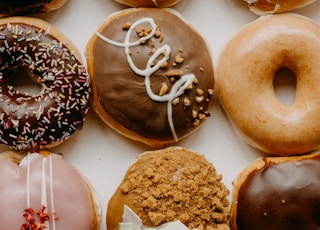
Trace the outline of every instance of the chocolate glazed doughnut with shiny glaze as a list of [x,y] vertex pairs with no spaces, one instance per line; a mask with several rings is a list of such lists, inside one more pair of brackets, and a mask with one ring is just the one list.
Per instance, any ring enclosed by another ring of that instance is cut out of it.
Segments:
[[207,45],[202,37],[178,15],[164,9],[136,8],[119,12],[106,19],[88,43],[86,53],[89,74],[91,78],[93,92],[92,103],[95,110],[105,122],[118,132],[129,138],[154,146],[158,146],[170,144],[182,139],[197,129],[209,114],[208,109],[213,92],[214,79],[212,58]]
[[320,228],[320,197],[319,193],[320,187],[320,158],[319,151],[309,155],[293,157],[276,157],[262,158],[254,162],[241,173],[235,182],[234,187],[232,210],[232,229],[237,230],[300,230],[305,229],[312,230],[316,230]]
[[[36,149],[55,146],[61,143],[82,126],[88,110],[88,103],[90,91],[90,81],[85,67],[81,62],[81,57],[76,48],[69,40],[52,26],[45,22],[39,19],[28,17],[12,17],[0,20],[0,123],[0,143],[10,146],[17,150],[28,149]],[[34,94],[27,92],[21,92],[15,88],[13,82],[15,74],[17,70],[22,70],[26,72],[34,82],[41,87],[40,92]]]

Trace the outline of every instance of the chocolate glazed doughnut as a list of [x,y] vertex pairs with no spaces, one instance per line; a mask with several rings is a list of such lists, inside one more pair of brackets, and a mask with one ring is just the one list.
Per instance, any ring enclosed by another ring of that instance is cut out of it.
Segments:
[[[90,83],[85,66],[81,62],[81,57],[77,50],[70,41],[52,26],[45,22],[39,19],[28,17],[12,17],[0,20],[0,125],[0,142],[18,150],[25,149],[37,149],[45,147],[52,147],[62,142],[82,126],[88,110],[88,103],[90,91]],[[11,82],[15,72],[20,69],[25,71],[41,88],[40,92],[36,94],[31,94],[27,92],[19,92]]]
[[302,230],[306,229],[311,230],[318,230],[320,227],[320,196],[319,192],[320,188],[320,151],[313,154],[295,157],[278,157],[262,158],[255,161],[242,172],[234,183],[234,189],[231,220],[232,224],[232,229],[237,230]]
[[91,78],[93,91],[92,103],[95,110],[105,122],[118,132],[131,139],[140,141],[152,146],[159,146],[173,143],[185,137],[197,129],[209,115],[208,108],[212,97],[214,80],[213,75],[213,64],[210,52],[203,38],[180,17],[170,11],[153,8],[132,8],[117,13],[106,19],[87,45],[86,54],[89,74]]
[[63,6],[67,1],[68,0],[0,0],[0,17],[12,15],[26,15],[40,13],[45,13],[50,11],[55,10]]

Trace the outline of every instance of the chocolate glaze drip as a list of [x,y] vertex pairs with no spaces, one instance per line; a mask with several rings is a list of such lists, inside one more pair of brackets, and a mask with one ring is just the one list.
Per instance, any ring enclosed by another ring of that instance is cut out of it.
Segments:
[[253,171],[248,177],[242,186],[239,191],[237,207],[237,222],[238,230],[251,230],[255,229],[264,230],[318,230],[320,226],[320,156],[318,155],[310,159],[305,159],[300,161],[286,162],[279,164],[269,163],[260,170]]
[[[28,25],[11,23],[0,27],[0,123],[0,142],[20,150],[25,149],[38,148],[52,144],[61,142],[82,126],[86,114],[90,88],[88,76],[85,68],[77,59],[72,52],[52,35],[47,30]],[[41,86],[41,91],[35,95],[19,92],[11,85],[13,74],[16,70],[21,68],[25,70],[35,82]]]
[[[208,107],[211,97],[209,91],[213,89],[213,67],[211,55],[202,37],[176,15],[163,10],[155,9],[137,9],[129,12],[122,12],[116,18],[98,31],[104,36],[116,42],[124,42],[127,31],[121,28],[128,22],[133,23],[142,18],[153,18],[163,36],[163,39],[154,37],[145,44],[130,48],[132,59],[137,67],[144,69],[153,49],[157,49],[165,45],[169,45],[171,49],[170,59],[166,68],[161,68],[151,76],[151,87],[155,95],[159,92],[163,83],[167,84],[169,93],[174,82],[166,74],[171,70],[182,70],[184,74],[194,74],[199,82],[191,89],[186,91],[179,99],[179,103],[172,106],[174,127],[179,138],[194,130],[200,117],[193,118],[192,111],[196,112],[199,116],[203,115],[208,116]],[[161,140],[172,140],[172,134],[168,123],[167,112],[167,102],[160,102],[154,101],[147,95],[144,77],[134,73],[128,64],[123,47],[115,46],[97,38],[92,48],[93,66],[88,68],[92,78],[94,98],[102,107],[105,113],[123,127],[145,138]],[[202,101],[198,103],[195,102],[197,88],[204,92]],[[174,60],[177,53],[183,58],[183,62],[173,66]],[[133,32],[130,41],[135,41],[139,39],[137,34]],[[185,97],[191,101],[191,105],[185,106],[183,101]],[[150,25],[146,24],[144,29],[150,28]],[[180,76],[174,76],[176,80]]]
[[52,0],[0,0],[0,14],[9,15],[24,15],[38,13],[42,13],[47,11],[47,5],[54,1]]

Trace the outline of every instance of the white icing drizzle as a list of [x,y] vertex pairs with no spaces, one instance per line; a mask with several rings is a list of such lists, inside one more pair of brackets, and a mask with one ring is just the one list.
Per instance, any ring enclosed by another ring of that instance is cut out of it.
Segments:
[[49,174],[50,172],[50,190],[51,198],[50,196],[51,200],[51,205],[52,213],[51,211],[52,225],[52,229],[55,230],[56,230],[55,221],[56,221],[55,216],[56,215],[55,210],[54,201],[53,184],[53,167],[52,158],[50,155],[49,159],[49,163],[50,169]]
[[26,188],[27,186],[26,190],[27,190],[26,194],[27,198],[27,208],[30,208],[31,207],[30,198],[30,163],[31,165],[30,158],[30,153],[28,153],[27,160],[27,177],[26,181],[27,185]]
[[[47,202],[47,196],[46,175],[47,158],[43,158],[42,160],[42,164],[41,183],[41,207],[43,204],[46,208],[48,207]],[[45,225],[46,224],[48,229],[50,229],[49,222],[47,221],[45,221]]]
[[[50,189],[51,209],[52,229],[56,230],[55,221],[56,221],[55,216],[54,202],[53,183],[53,169],[52,156],[49,156],[48,159],[44,156],[42,160],[41,177],[41,202],[40,206],[45,206],[47,209],[49,214],[47,198],[48,194],[47,189],[47,162],[49,159],[49,177]],[[27,208],[31,208],[31,203],[30,199],[31,195],[30,186],[30,177],[31,161],[31,157],[30,153],[28,153],[27,160],[27,179],[26,177],[27,183],[26,188],[27,192],[26,196],[27,200]],[[50,230],[49,220],[45,222],[46,226],[47,226],[46,229]]]
[[[167,115],[170,128],[172,135],[176,142],[178,139],[173,122],[172,113],[172,103],[174,99],[184,94],[184,92],[195,79],[194,74],[190,74],[184,75],[173,85],[169,93],[162,95],[158,95],[154,94],[151,88],[151,84],[150,79],[153,73],[160,69],[161,65],[169,59],[171,49],[169,45],[164,45],[158,49],[149,59],[145,69],[139,69],[134,63],[131,57],[129,48],[135,46],[141,45],[141,42],[148,40],[155,35],[157,26],[152,18],[142,18],[133,23],[128,30],[125,39],[123,43],[114,41],[108,38],[97,32],[96,33],[97,36],[104,41],[115,46],[124,47],[127,60],[132,70],[138,75],[145,77],[145,84],[147,93],[150,98],[155,101],[162,102],[167,102]],[[143,23],[149,23],[152,28],[151,32],[147,35],[140,38],[136,41],[130,43],[130,37],[135,27]],[[154,64],[155,62],[162,54],[164,56]]]

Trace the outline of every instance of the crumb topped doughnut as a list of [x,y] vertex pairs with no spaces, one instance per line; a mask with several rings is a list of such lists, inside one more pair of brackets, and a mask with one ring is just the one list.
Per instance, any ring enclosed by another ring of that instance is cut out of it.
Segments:
[[166,7],[170,7],[180,2],[182,0],[115,0],[116,2],[132,7],[156,7],[161,8]]
[[241,172],[234,184],[234,190],[232,208],[232,229],[237,230],[298,230],[306,229],[311,230],[315,230],[319,229],[319,223],[320,197],[319,193],[320,185],[320,152],[316,152],[312,154],[295,157],[271,157],[258,159]]
[[103,22],[96,34],[92,37],[87,46],[86,53],[89,74],[91,78],[93,92],[92,103],[95,110],[106,124],[125,136],[152,146],[160,146],[173,143],[185,137],[194,131],[205,121],[206,117],[210,115],[208,109],[212,97],[214,81],[212,58],[207,45],[202,37],[182,19],[171,11],[154,8],[131,8],[112,15]]
[[262,15],[278,13],[282,13],[293,10],[297,8],[300,8],[310,4],[316,1],[317,0],[243,0],[247,2],[249,7],[252,12],[258,15]]
[[67,1],[68,0],[1,0],[0,3],[0,17],[7,16],[12,15],[10,16],[17,15],[27,15],[39,13],[44,13],[55,10],[63,6]]
[[[0,20],[0,131],[0,142],[18,150],[25,149],[37,149],[45,147],[52,147],[62,142],[77,130],[82,127],[85,116],[88,110],[88,104],[90,89],[90,81],[85,67],[81,61],[81,57],[76,48],[70,41],[52,26],[45,22],[39,19],[28,17],[12,17]],[[13,78],[18,70],[22,70],[26,72],[33,81],[41,87],[40,92],[33,94],[16,90],[13,84]]]
[[99,230],[101,222],[101,210],[95,198],[94,191],[90,184],[73,166],[68,163],[59,155],[43,151],[39,153],[31,153],[24,155],[11,151],[0,154],[0,200],[1,204],[0,209],[1,214],[0,219],[2,229],[39,230],[51,229],[52,230],[67,229],[90,230]]
[[142,221],[142,225],[150,227],[154,227],[162,225],[169,222],[180,221],[190,229],[229,229],[229,202],[227,198],[229,192],[222,182],[222,176],[217,173],[213,165],[206,160],[204,156],[187,149],[176,147],[172,147],[161,150],[146,152],[140,155],[128,170],[122,182],[112,197],[109,201],[107,213],[107,223],[108,229],[112,230],[119,229],[119,224],[124,225],[134,223],[120,223],[124,220],[122,217],[125,205],[134,211]]
[[[280,155],[302,154],[315,149],[320,146],[320,102],[319,98],[320,88],[315,86],[320,85],[320,39],[320,26],[309,19],[299,15],[287,13],[283,14],[264,16],[248,25],[232,38],[223,50],[217,67],[216,78],[216,90],[223,107],[236,129],[249,144],[265,152]],[[286,105],[277,98],[273,84],[275,74],[282,69],[287,69],[295,75],[296,81],[296,89],[294,101],[291,105]]]

